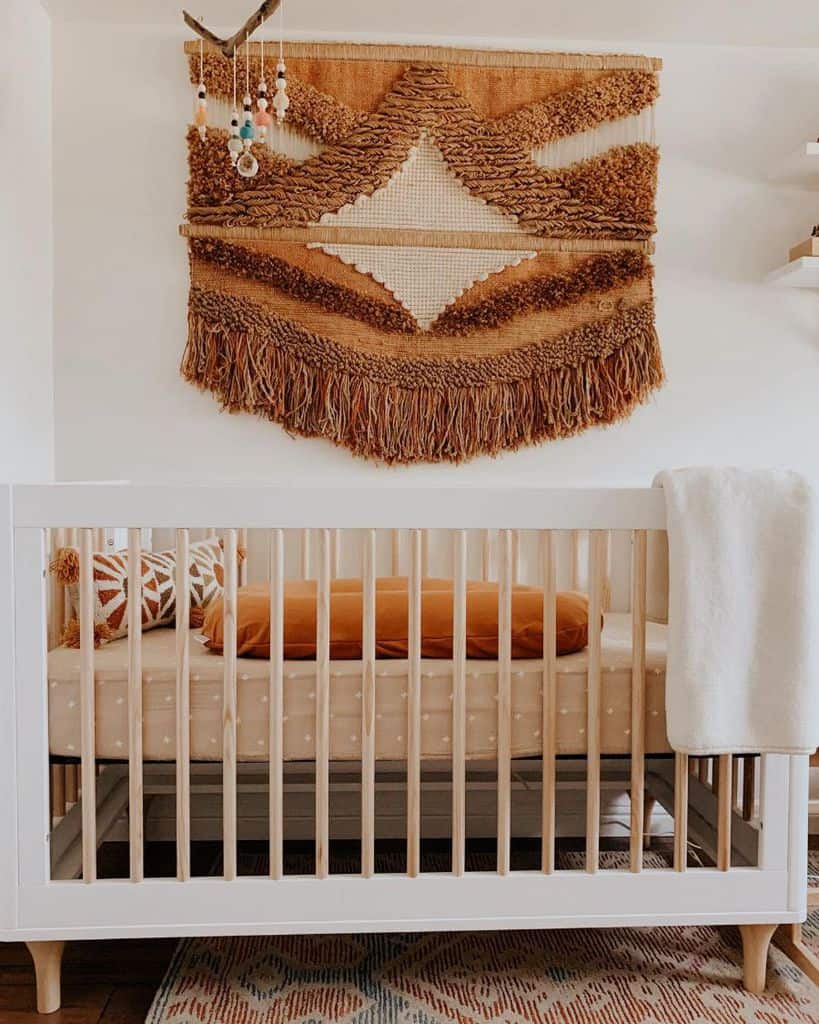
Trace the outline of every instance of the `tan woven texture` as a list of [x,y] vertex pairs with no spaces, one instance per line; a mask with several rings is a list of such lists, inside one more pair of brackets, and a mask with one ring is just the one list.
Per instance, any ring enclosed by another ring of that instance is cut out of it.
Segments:
[[[624,417],[663,381],[663,370],[653,319],[651,252],[658,153],[651,132],[651,110],[658,93],[657,62],[643,58],[294,43],[285,50],[290,105],[287,138],[273,130],[267,143],[253,145],[261,169],[253,179],[240,179],[229,163],[224,126],[188,132],[190,170],[187,232],[191,259],[189,338],[181,370],[186,379],[213,392],[227,410],[250,412],[280,423],[291,433],[324,437],[365,457],[392,463],[465,459],[571,434]],[[232,87],[232,66],[212,50],[205,59],[205,85],[221,104]],[[251,81],[259,79],[258,50],[251,49]],[[304,160],[292,157],[296,138],[305,138]],[[188,48],[192,80],[198,77],[198,61]]]

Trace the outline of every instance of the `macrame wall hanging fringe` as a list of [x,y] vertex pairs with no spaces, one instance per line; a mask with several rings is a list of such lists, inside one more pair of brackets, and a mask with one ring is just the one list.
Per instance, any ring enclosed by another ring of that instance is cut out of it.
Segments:
[[[643,57],[542,54],[339,44],[288,44],[278,55],[287,61],[287,124],[245,134],[244,149],[258,167],[244,180],[230,164],[226,131],[210,126],[234,96],[233,58],[218,39],[200,54],[198,43],[187,46],[192,84],[207,82],[210,125],[202,136],[195,125],[188,134],[190,169],[187,233],[191,274],[188,342],[181,367],[186,380],[213,393],[226,410],[264,416],[293,434],[325,438],[359,455],[389,463],[466,459],[566,436],[625,417],[664,380],[654,320],[651,264],[657,160],[652,124],[659,62]],[[243,82],[264,82],[263,48],[240,37]]]

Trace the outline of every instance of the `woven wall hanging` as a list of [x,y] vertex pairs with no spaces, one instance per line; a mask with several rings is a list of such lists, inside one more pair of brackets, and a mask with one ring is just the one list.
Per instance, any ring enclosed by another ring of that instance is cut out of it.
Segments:
[[[658,93],[659,61],[627,56],[515,53],[425,47],[290,43],[286,47],[286,119],[244,143],[254,177],[243,178],[228,150],[229,130],[205,126],[203,109],[190,127],[187,235],[190,255],[189,337],[182,365],[184,378],[212,392],[227,409],[269,417],[295,435],[323,436],[357,454],[387,462],[459,460],[565,436],[627,415],[664,377],[654,320],[651,259],[658,152],[653,141],[653,106]],[[229,126],[236,65],[212,47],[187,44],[191,82],[207,84],[209,124]],[[241,90],[264,80],[259,43],[237,56]]]

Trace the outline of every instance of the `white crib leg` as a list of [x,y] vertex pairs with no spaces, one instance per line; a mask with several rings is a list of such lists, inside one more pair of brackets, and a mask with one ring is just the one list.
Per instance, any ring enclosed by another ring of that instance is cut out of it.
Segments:
[[768,951],[771,939],[778,925],[774,924],[739,925],[743,947],[743,978],[744,988],[751,993],[760,994],[765,990]]
[[26,944],[34,962],[36,978],[37,1010],[39,1014],[50,1014],[59,1010],[61,1001],[61,963],[65,945],[65,941],[34,941]]

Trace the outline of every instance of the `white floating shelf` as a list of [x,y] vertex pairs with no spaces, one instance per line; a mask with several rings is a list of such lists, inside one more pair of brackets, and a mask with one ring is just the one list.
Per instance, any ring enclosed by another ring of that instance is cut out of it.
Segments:
[[792,261],[780,267],[768,274],[767,283],[782,286],[800,288],[812,288],[819,289],[819,256],[805,256]]

